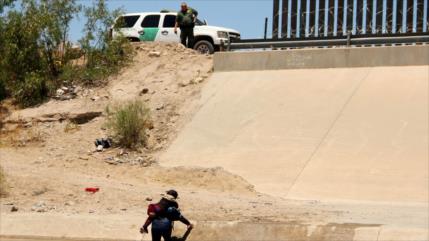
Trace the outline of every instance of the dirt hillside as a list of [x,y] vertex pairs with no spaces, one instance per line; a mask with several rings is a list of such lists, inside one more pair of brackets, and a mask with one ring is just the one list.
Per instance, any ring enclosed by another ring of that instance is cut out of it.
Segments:
[[[157,156],[175,138],[176,134],[198,108],[195,103],[206,80],[212,72],[212,56],[201,55],[178,44],[135,44],[136,54],[133,62],[118,75],[110,78],[107,85],[103,87],[89,89],[78,86],[75,87],[77,97],[69,100],[53,100],[34,108],[18,110],[8,102],[2,103],[2,124],[0,146],[1,166],[5,169],[9,194],[7,198],[2,199],[2,211],[8,212],[11,206],[17,207],[19,212],[47,212],[71,214],[90,213],[120,213],[132,210],[144,214],[146,204],[159,198],[159,193],[168,188],[175,188],[184,193],[192,193],[195,198],[199,199],[197,192],[232,193],[249,197],[257,197],[253,187],[242,178],[226,172],[220,168],[205,169],[192,167],[164,168],[157,163]],[[148,147],[133,152],[117,148],[106,149],[102,152],[96,152],[94,143],[95,139],[107,137],[105,110],[107,106],[123,101],[136,99],[143,100],[150,109],[154,127],[149,133]],[[100,192],[94,195],[85,193],[85,187],[100,187]],[[213,203],[205,202],[200,211]],[[201,218],[208,215],[213,217],[211,212],[204,212]]]

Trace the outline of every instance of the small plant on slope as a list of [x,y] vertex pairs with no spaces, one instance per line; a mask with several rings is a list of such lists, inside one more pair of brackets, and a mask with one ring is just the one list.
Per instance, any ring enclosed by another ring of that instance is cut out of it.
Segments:
[[143,102],[138,100],[137,100],[119,104],[117,104],[112,107],[107,107],[107,126],[109,130],[111,135],[116,143],[120,146],[133,149],[142,146],[146,145],[147,137],[147,130],[151,127],[152,123],[150,119],[149,109],[145,106]]

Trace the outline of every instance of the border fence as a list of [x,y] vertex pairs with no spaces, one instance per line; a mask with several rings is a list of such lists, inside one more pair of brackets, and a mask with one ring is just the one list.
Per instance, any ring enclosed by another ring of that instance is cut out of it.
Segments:
[[254,39],[233,41],[227,48],[232,49],[278,47],[316,47],[346,45],[399,44],[429,43],[429,0],[273,0],[273,12],[272,39]]

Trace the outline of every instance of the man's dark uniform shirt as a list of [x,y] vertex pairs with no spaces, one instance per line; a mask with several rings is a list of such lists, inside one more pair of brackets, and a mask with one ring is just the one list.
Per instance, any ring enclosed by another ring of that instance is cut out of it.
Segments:
[[180,11],[178,12],[176,20],[181,31],[181,35],[180,36],[182,44],[189,47],[190,48],[192,48],[194,43],[194,36],[195,18],[197,17],[198,13],[195,9],[189,8],[185,11]]

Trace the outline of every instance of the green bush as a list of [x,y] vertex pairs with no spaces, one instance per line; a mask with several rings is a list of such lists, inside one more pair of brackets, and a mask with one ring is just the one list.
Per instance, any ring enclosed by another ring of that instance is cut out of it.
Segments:
[[[118,72],[127,62],[130,58],[130,46],[125,39],[109,39],[109,28],[113,25],[114,19],[122,12],[118,10],[110,11],[105,0],[94,0],[92,5],[84,7],[75,0],[64,0],[46,1],[32,0],[16,1],[16,7],[13,0],[0,0],[0,99],[12,96],[18,104],[25,107],[38,104],[49,96],[52,91],[62,85],[77,82],[86,85],[97,85],[104,84],[107,77]],[[84,34],[83,38],[79,41],[81,45],[79,50],[72,49],[72,45],[68,40],[71,21],[80,14],[84,14],[87,21],[83,30]],[[86,62],[82,65],[73,67],[73,60],[84,56]],[[4,6],[9,8],[2,13]]]
[[115,142],[119,144],[120,146],[128,148],[136,148],[140,146],[145,146],[147,138],[146,133],[152,124],[150,118],[149,109],[145,107],[144,102],[136,100],[116,105],[107,109],[108,118],[107,119],[107,126]]
[[22,107],[26,107],[35,105],[42,102],[47,96],[49,91],[46,80],[42,75],[35,73],[29,73],[25,78],[23,82],[18,84],[14,92],[14,98]]
[[19,105],[26,107],[41,103],[49,95],[48,85],[54,87],[58,86],[57,79],[59,72],[61,57],[58,50],[65,43],[71,20],[79,10],[74,0],[42,1],[30,0],[20,1],[19,6],[13,6],[4,14],[0,16],[0,56],[2,56],[0,63],[0,80],[4,83],[7,96],[12,96]]

